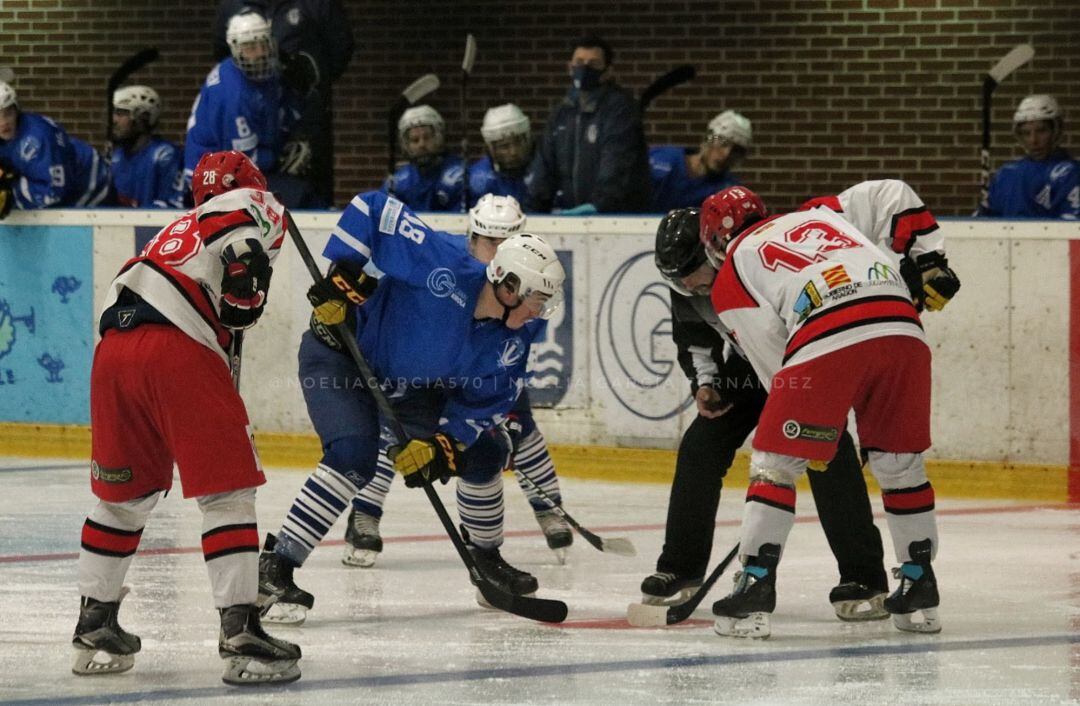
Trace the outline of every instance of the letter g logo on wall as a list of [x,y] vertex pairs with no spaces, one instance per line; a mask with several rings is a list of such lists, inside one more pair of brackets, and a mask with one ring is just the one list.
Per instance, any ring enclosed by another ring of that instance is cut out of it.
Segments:
[[659,278],[653,263],[653,252],[647,251],[631,257],[616,269],[604,289],[597,315],[596,328],[596,348],[601,372],[611,392],[622,405],[636,416],[651,420],[664,420],[677,415],[691,403],[687,393],[688,387],[676,362],[677,352],[671,336],[671,314],[669,289]]
[[443,298],[448,297],[453,293],[456,288],[456,279],[452,271],[447,268],[442,267],[432,270],[427,279],[427,286],[430,292],[437,297]]

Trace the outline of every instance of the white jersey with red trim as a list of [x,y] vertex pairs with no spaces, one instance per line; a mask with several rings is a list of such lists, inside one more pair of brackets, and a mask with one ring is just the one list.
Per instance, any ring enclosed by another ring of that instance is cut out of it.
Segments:
[[228,244],[250,238],[258,240],[266,251],[272,264],[279,252],[287,230],[284,207],[270,193],[253,189],[236,189],[213,198],[165,227],[147,244],[140,255],[127,261],[111,284],[105,298],[105,310],[113,305],[124,288],[133,291],[183,332],[217,352],[227,362],[227,351],[233,334],[220,323],[219,306],[224,268],[220,255]]
[[895,335],[925,338],[908,290],[892,259],[843,216],[829,208],[813,208],[767,219],[747,230],[732,243],[712,289],[712,303],[722,322],[731,332],[766,386],[780,369],[871,338]]

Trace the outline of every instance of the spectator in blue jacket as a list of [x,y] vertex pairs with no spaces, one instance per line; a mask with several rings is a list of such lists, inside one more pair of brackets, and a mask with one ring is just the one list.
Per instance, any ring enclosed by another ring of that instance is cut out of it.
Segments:
[[533,154],[533,144],[530,120],[516,104],[509,103],[491,108],[485,114],[481,128],[481,132],[486,148],[487,155],[469,166],[468,175],[470,208],[476,205],[480,197],[486,194],[501,196],[511,196],[520,203],[525,202],[528,194],[524,175]]
[[1080,218],[1080,170],[1067,151],[1059,146],[1063,133],[1063,114],[1057,101],[1049,95],[1030,95],[1020,102],[1013,118],[1014,131],[1026,154],[1023,158],[1002,165],[991,180],[985,201],[975,215],[997,217],[1058,218],[1073,220]]
[[572,85],[563,100],[556,106],[549,119],[526,178],[530,194],[529,205],[531,211],[581,215],[600,212],[642,212],[648,208],[649,181],[648,160],[639,105],[630,93],[616,84],[611,74],[613,51],[608,43],[596,36],[587,36],[576,42],[567,68]]
[[94,148],[81,140],[69,136],[62,126],[45,116],[20,109],[16,92],[8,83],[0,81],[0,219],[6,217],[12,208],[30,210],[54,207],[90,207],[100,205],[106,201],[110,192],[109,167]]
[[139,208],[184,208],[181,152],[177,146],[154,133],[161,112],[161,100],[157,92],[149,86],[137,85],[119,88],[113,96],[111,172],[118,205]]
[[752,130],[751,121],[735,111],[727,110],[714,117],[700,146],[696,149],[670,145],[651,147],[649,154],[651,184],[650,211],[663,213],[679,208],[698,207],[709,196],[725,188],[742,183],[731,171],[746,157],[752,142]]

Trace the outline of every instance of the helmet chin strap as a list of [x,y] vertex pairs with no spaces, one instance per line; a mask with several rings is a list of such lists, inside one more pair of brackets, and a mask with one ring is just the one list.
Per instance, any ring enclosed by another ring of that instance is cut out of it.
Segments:
[[[502,324],[506,324],[512,311],[520,307],[525,302],[521,297],[517,297],[517,303],[512,306],[510,306],[503,304],[501,299],[496,295],[496,300],[503,306],[504,310],[503,314],[500,320]],[[503,286],[500,282],[499,287]]]

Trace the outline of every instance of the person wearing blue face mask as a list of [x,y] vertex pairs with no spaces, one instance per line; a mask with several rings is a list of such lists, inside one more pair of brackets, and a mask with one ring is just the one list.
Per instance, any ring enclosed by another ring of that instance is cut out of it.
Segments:
[[630,93],[615,83],[611,74],[613,50],[602,38],[591,35],[577,40],[568,68],[571,85],[566,95],[553,110],[526,177],[530,211],[579,215],[619,212],[641,212],[647,210],[650,184],[647,150],[638,104]]

